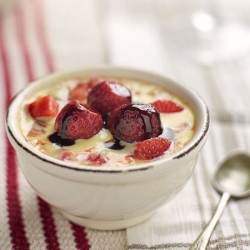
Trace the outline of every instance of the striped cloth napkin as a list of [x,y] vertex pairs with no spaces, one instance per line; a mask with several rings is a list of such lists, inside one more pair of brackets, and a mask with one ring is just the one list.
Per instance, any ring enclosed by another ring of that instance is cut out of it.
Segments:
[[[162,29],[162,21],[156,13],[161,7],[162,1],[156,1],[157,5],[153,5],[151,0],[105,0],[101,1],[81,0],[20,0],[14,8],[0,11],[0,105],[1,109],[0,144],[1,157],[0,176],[0,250],[18,250],[89,250],[162,249],[187,249],[199,234],[211,216],[219,199],[219,195],[211,187],[210,178],[215,169],[217,161],[227,152],[235,148],[250,149],[249,100],[250,61],[248,56],[241,61],[220,64],[207,68],[191,63],[173,52],[167,45],[168,38]],[[150,219],[143,223],[125,230],[111,231],[99,231],[77,226],[68,221],[52,207],[37,196],[24,177],[18,165],[14,151],[7,139],[4,126],[6,109],[13,95],[33,80],[55,70],[61,69],[78,68],[104,62],[146,69],[170,76],[200,93],[207,103],[213,119],[209,138],[199,157],[194,173],[187,185],[171,202],[157,211]],[[211,239],[208,249],[250,249],[250,199],[230,200]]]
[[[166,13],[168,9],[172,11],[174,7],[165,1],[128,1],[114,1],[110,0],[106,2],[113,6],[107,16],[108,38],[113,48],[110,53],[110,60],[118,64],[135,66],[153,70],[162,74],[169,75],[184,85],[197,91],[205,100],[211,113],[212,121],[210,136],[200,155],[193,175],[185,188],[169,203],[160,209],[147,221],[139,225],[127,229],[127,235],[128,249],[188,249],[190,245],[198,236],[211,217],[220,198],[219,194],[212,188],[210,180],[218,162],[225,154],[234,149],[238,148],[250,152],[250,128],[249,123],[250,87],[249,83],[250,77],[249,73],[250,62],[247,56],[236,61],[218,63],[209,67],[199,65],[175,53],[169,46],[169,38],[164,25],[166,21],[159,13]],[[250,216],[249,212],[250,198],[241,200],[231,200],[224,212],[211,238],[208,249],[250,249]]]
[[1,156],[0,175],[0,250],[58,250],[121,249],[126,245],[125,231],[112,233],[98,232],[77,226],[64,219],[57,211],[38,197],[28,183],[19,168],[15,153],[6,137],[4,124],[7,107],[12,97],[22,88],[35,79],[55,70],[69,68],[78,68],[103,62],[104,56],[100,34],[95,11],[92,2],[87,0],[76,0],[74,5],[71,0],[20,0],[17,6],[12,9],[0,10],[0,105],[1,109],[0,116],[1,121],[0,132],[1,141],[0,146]]
[[[236,126],[232,124],[222,123],[218,123],[214,121],[211,129],[210,136],[200,155],[193,175],[185,188],[169,203],[154,213],[152,218],[141,224],[127,229],[128,249],[188,249],[190,243],[194,242],[206,224],[210,219],[219,201],[219,196],[213,189],[210,182],[211,177],[215,171],[217,162],[220,161],[225,154],[233,149],[238,148],[250,151],[250,146],[249,142],[250,130],[248,124],[241,124]],[[230,200],[219,221],[211,238],[207,249],[250,249],[250,217],[249,212],[250,202],[250,198],[239,200]]]

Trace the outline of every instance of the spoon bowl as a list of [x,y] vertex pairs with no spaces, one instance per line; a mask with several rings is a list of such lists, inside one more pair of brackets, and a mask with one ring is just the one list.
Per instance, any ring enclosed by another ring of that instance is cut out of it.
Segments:
[[246,197],[250,195],[250,155],[244,152],[234,151],[224,160],[220,163],[212,181],[212,183],[216,190],[221,193],[228,192],[232,196],[236,198],[242,198]]
[[206,248],[212,233],[221,215],[231,196],[237,198],[242,198],[246,197],[250,195],[250,155],[244,151],[234,150],[222,161],[218,165],[217,171],[216,171],[212,180],[213,187],[219,192],[223,194],[213,216],[202,232],[193,244],[191,245],[190,250],[205,250]]

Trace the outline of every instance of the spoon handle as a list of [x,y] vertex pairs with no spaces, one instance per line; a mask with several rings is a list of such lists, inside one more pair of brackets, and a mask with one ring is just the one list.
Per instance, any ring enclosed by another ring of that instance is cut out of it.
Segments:
[[205,250],[212,233],[214,228],[218,221],[230,197],[230,194],[226,192],[225,191],[222,195],[222,196],[219,203],[213,216],[209,222],[206,226],[203,231],[189,249],[190,250]]

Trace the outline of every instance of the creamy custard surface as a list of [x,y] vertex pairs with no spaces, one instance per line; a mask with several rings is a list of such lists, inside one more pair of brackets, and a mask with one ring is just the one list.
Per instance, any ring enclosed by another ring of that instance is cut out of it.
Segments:
[[[136,143],[129,143],[122,141],[119,142],[121,146],[125,146],[121,149],[110,149],[115,142],[114,138],[108,129],[102,128],[100,132],[89,139],[77,139],[73,145],[69,146],[61,146],[52,142],[49,138],[55,131],[54,125],[55,123],[55,118],[47,117],[42,117],[38,119],[34,119],[29,113],[27,106],[38,98],[46,95],[50,95],[56,99],[59,105],[60,109],[69,102],[68,97],[71,90],[75,88],[78,83],[87,83],[89,78],[79,78],[60,82],[48,88],[38,89],[36,93],[31,96],[27,96],[20,109],[20,127],[24,137],[31,145],[43,153],[57,159],[65,161],[77,163],[80,165],[92,165],[97,166],[102,165],[97,162],[88,161],[89,154],[96,155],[100,153],[105,157],[107,163],[101,164],[109,167],[126,166],[144,163],[148,160],[140,160],[132,156]],[[166,157],[174,153],[184,147],[192,138],[195,132],[195,118],[193,113],[189,106],[181,100],[167,91],[165,88],[145,82],[132,79],[102,77],[102,79],[117,80],[131,91],[133,103],[152,103],[158,100],[172,100],[183,108],[182,112],[166,113],[160,113],[162,132],[159,136],[164,137],[171,140],[171,146],[164,154],[150,161],[154,161],[162,157]]]

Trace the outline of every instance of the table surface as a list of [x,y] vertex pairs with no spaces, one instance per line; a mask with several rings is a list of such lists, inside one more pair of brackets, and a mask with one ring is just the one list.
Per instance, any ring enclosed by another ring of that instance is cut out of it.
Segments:
[[[127,0],[74,0],[19,0],[14,6],[0,11],[0,94],[1,119],[0,134],[2,142],[0,146],[1,155],[0,194],[0,249],[6,250],[13,249],[83,249],[102,250],[145,249],[187,249],[204,227],[212,215],[220,197],[211,187],[210,179],[220,158],[232,149],[239,148],[249,151],[250,147],[250,53],[246,53],[238,59],[206,65],[200,64],[173,49],[165,25],[171,16],[188,11],[195,6],[195,1]],[[18,165],[15,154],[6,137],[4,124],[6,111],[11,98],[22,88],[35,79],[55,70],[79,68],[104,63],[139,68],[169,76],[186,86],[198,92],[206,102],[211,114],[212,121],[209,139],[200,154],[194,173],[186,186],[174,200],[159,210],[145,223],[125,230],[111,231],[98,231],[77,226],[70,223],[60,214],[37,196],[24,177]],[[239,200],[231,200],[224,212],[211,238],[208,249],[250,249],[250,198]],[[246,23],[250,24],[249,14],[250,4],[243,0],[241,5],[232,6],[228,5],[223,10],[237,18],[241,17]]]

